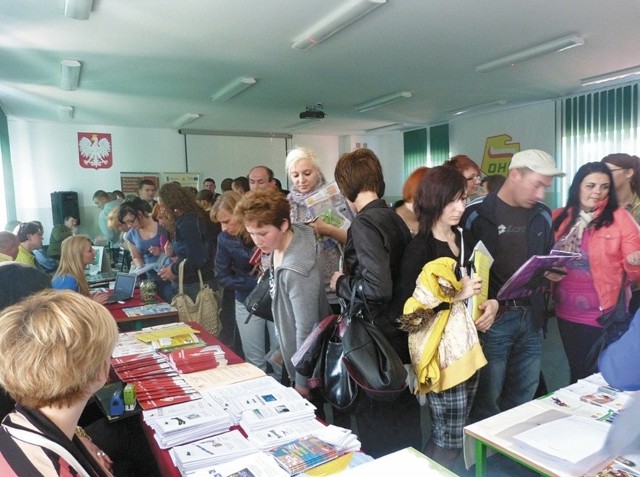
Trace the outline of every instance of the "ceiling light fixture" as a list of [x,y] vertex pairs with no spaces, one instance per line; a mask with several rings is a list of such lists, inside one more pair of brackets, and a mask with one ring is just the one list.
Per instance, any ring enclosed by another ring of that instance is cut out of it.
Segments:
[[218,102],[223,102],[228,100],[237,95],[256,83],[255,78],[251,77],[242,77],[237,79],[230,83],[212,96],[210,100]]
[[581,37],[576,35],[571,35],[532,47],[483,64],[476,66],[476,72],[486,72],[508,66],[513,66],[522,62],[545,55],[550,53],[563,51],[575,47],[583,45],[585,40]]
[[581,85],[586,86],[598,84],[606,82],[629,78],[627,81],[635,79],[629,77],[640,75],[640,66],[636,66],[629,68],[615,71],[601,75],[591,77],[587,78],[581,80]]
[[60,86],[62,90],[68,91],[72,91],[76,90],[78,86],[80,73],[81,69],[81,64],[79,61],[72,59],[63,59],[61,63],[61,82]]
[[465,114],[471,112],[476,112],[476,111],[489,109],[493,107],[507,104],[507,100],[501,99],[503,100],[499,100],[490,102],[477,105],[471,106],[466,107],[451,113],[454,116]]
[[351,0],[340,7],[323,18],[298,37],[292,44],[292,48],[297,49],[308,49],[320,43],[375,9],[386,3],[386,0]]
[[70,106],[59,106],[58,109],[58,115],[60,120],[69,120],[73,119],[74,115],[74,107]]
[[86,20],[89,18],[92,8],[93,0],[65,0],[64,15],[69,18],[81,20]]
[[356,106],[355,107],[358,112],[364,112],[393,103],[399,101],[403,99],[412,97],[412,93],[408,91],[403,91],[384,96],[361,104]]
[[180,128],[200,118],[203,115],[196,113],[186,113],[175,121],[173,125],[177,128]]

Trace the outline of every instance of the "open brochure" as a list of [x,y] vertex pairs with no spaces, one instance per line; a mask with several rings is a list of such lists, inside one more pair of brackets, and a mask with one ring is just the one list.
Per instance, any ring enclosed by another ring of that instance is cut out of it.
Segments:
[[489,283],[490,269],[493,263],[494,259],[485,246],[482,241],[479,241],[474,248],[470,259],[471,265],[471,278],[478,276],[482,277],[482,287],[480,293],[471,297],[468,301],[468,309],[473,320],[477,320],[483,313],[478,307],[478,305],[488,300],[489,292]]
[[564,267],[573,260],[580,258],[580,253],[569,252],[557,250],[552,250],[549,255],[535,255],[529,258],[513,275],[502,287],[498,292],[497,297],[498,300],[504,300],[522,298],[530,296],[540,285],[547,271]]
[[333,182],[326,185],[309,197],[305,199],[305,203],[311,214],[314,220],[320,218],[327,223],[335,226],[344,230],[348,229],[351,223],[352,214],[344,198],[340,193],[337,183]]

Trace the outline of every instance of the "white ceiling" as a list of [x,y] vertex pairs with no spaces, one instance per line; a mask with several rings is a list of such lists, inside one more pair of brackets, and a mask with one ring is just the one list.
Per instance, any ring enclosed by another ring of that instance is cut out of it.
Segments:
[[[302,130],[301,134],[353,134],[394,123],[411,126],[443,122],[458,110],[503,100],[507,107],[581,92],[580,79],[640,64],[640,0],[391,0],[321,44],[308,50],[291,49],[292,41],[322,17],[344,4],[344,0],[95,0],[89,21],[63,17],[64,0],[1,0],[0,5],[0,104],[11,119],[58,121],[58,106],[74,106],[75,116],[70,123],[169,128],[186,112],[204,115],[188,128],[245,131],[288,132],[306,106],[323,103],[326,119]],[[476,65],[571,33],[583,36],[585,45],[486,73],[476,73]],[[212,103],[210,96],[241,75],[258,79],[254,86],[223,104]],[[64,58],[78,59],[83,65],[77,91],[60,90],[60,61]],[[359,114],[354,105],[398,91],[413,91],[413,98]]]

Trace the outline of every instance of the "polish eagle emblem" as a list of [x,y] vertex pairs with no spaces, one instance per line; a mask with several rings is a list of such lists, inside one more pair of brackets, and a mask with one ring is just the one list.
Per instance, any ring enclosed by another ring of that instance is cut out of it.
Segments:
[[110,168],[112,164],[111,134],[91,133],[78,133],[78,142],[79,160],[81,167],[98,169],[103,168]]

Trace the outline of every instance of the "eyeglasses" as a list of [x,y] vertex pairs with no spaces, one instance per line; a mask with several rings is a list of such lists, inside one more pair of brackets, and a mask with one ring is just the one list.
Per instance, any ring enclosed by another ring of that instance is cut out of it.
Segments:
[[612,172],[623,170],[627,170],[624,168],[610,168],[609,170]]
[[466,181],[476,181],[480,182],[481,180],[481,176],[479,175],[475,175],[470,177],[465,177]]

